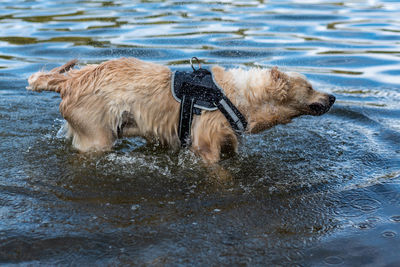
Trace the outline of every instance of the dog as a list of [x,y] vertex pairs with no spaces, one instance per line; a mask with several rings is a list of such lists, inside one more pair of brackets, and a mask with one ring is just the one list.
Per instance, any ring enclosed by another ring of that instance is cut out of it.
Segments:
[[[111,150],[117,138],[124,137],[140,136],[151,142],[156,142],[175,149],[180,148],[180,141],[178,137],[178,125],[180,106],[171,93],[171,83],[172,71],[166,66],[143,61],[135,58],[122,58],[104,62],[97,65],[88,65],[79,69],[73,69],[78,60],[73,60],[48,72],[40,71],[28,77],[29,89],[35,91],[54,91],[61,95],[60,112],[66,121],[67,137],[71,138],[73,147],[82,152]],[[252,134],[261,132],[278,124],[285,124],[302,115],[322,115],[329,110],[335,101],[334,95],[316,91],[303,75],[295,72],[284,73],[277,68],[225,69],[220,66],[214,66],[211,70],[214,80],[229,99],[245,117],[248,123],[245,132]],[[222,152],[238,151],[238,137],[224,116],[220,111],[203,111],[199,115],[194,115],[190,134],[191,142],[190,149],[207,163],[215,163],[220,160]]]

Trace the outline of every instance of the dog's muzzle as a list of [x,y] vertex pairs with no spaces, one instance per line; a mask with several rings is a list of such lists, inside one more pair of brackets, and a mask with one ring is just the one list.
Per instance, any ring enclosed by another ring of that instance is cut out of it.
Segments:
[[327,103],[323,103],[317,102],[310,104],[309,106],[311,113],[311,115],[318,116],[323,114],[329,111],[331,107],[334,103],[336,99],[335,96],[329,94]]

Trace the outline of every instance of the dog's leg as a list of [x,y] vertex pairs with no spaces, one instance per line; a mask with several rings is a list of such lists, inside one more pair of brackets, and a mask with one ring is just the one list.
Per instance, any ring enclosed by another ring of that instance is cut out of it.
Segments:
[[72,137],[72,141],[73,147],[82,152],[108,151],[112,149],[115,139],[110,131],[103,131],[105,130],[100,128],[94,129],[95,128],[89,129],[85,129],[84,133],[77,131],[74,128],[70,129]]
[[205,163],[210,164],[216,163],[220,160],[221,146],[220,142],[218,137],[214,138],[210,136],[200,134],[200,135],[195,137],[191,148],[193,152],[201,157]]
[[201,156],[204,161],[209,164],[212,164],[218,162],[220,159],[220,152],[217,147],[208,147],[202,146],[202,147],[198,149],[194,149],[194,152],[200,156]]
[[72,143],[73,147],[82,152],[101,151],[107,151],[111,149],[117,137],[109,126],[108,126],[104,117],[95,112],[89,112],[89,108],[83,107],[85,108],[64,108],[63,116],[68,122],[68,134],[72,139]]
[[221,152],[228,153],[237,153],[237,148],[238,144],[237,137],[229,135],[225,136],[221,134],[217,135],[212,138],[204,138],[202,137],[198,138],[192,147],[193,152],[198,155],[202,157],[202,158],[206,163],[213,164],[219,161],[221,156]]
[[191,148],[194,153],[202,157],[203,161],[209,164],[215,163],[219,161],[221,156],[221,151],[227,152],[230,151],[237,152],[237,138],[232,129],[228,126],[220,122],[220,120],[225,121],[227,125],[227,123],[225,118],[220,114],[221,119],[210,118],[211,113],[207,113],[199,117],[195,118],[193,127],[192,132],[192,146]]
[[134,115],[131,113],[127,111],[124,111],[122,114],[122,121],[121,125],[118,130],[118,138],[123,137],[131,137],[140,135],[140,130],[134,118]]

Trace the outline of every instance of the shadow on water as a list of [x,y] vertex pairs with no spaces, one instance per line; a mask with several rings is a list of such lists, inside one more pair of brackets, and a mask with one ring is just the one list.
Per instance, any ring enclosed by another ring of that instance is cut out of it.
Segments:
[[[400,82],[398,78],[398,24],[396,18],[399,4],[391,1],[346,2],[318,1],[303,4],[295,1],[201,2],[157,1],[74,1],[59,3],[50,1],[32,2],[6,2],[0,3],[0,154],[0,263],[64,265],[92,264],[107,265],[216,265],[220,264],[329,266],[334,265],[397,265],[400,261],[399,252],[400,214],[400,126]],[[305,73],[317,88],[336,94],[338,100],[330,112],[322,117],[302,117],[287,125],[278,126],[258,135],[243,137],[238,155],[226,155],[218,166],[207,167],[189,151],[174,151],[148,144],[138,138],[120,140],[112,152],[99,155],[81,154],[73,150],[69,141],[56,136],[63,122],[58,110],[59,96],[51,93],[38,94],[25,90],[27,76],[43,68],[50,69],[71,58],[79,58],[83,65],[123,56],[131,56],[168,65],[175,69],[189,68],[187,59],[194,55],[200,57],[204,66],[218,64],[230,67],[269,67],[276,65],[285,70]]]

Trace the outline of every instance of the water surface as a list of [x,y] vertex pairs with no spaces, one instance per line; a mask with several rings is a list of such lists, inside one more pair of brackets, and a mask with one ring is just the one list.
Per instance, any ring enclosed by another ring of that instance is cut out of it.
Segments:
[[[63,265],[107,264],[200,265],[262,265],[346,266],[350,265],[395,266],[400,264],[400,63],[399,3],[395,1],[100,1],[1,1],[0,6],[0,190],[0,263]],[[82,155],[73,150],[70,143],[56,135],[63,122],[58,109],[59,95],[52,93],[37,93],[25,90],[27,77],[35,71],[52,68],[77,57],[83,65],[121,57],[135,57],[169,66],[173,69],[189,69],[188,59],[193,56],[201,57],[204,67],[217,64],[227,67],[271,67],[276,65],[287,71],[297,71],[306,75],[318,89],[336,95],[337,101],[330,113],[320,117],[300,117],[290,124],[276,127],[258,135],[243,137],[238,155],[224,158],[220,164],[223,170],[205,168],[199,159],[187,151],[174,152],[147,144],[140,138],[123,139],[117,143],[114,151],[101,155]]]

